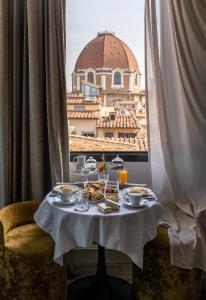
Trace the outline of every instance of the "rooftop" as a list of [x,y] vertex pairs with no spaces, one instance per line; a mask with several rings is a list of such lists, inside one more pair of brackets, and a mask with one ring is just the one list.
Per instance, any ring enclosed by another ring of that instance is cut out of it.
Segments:
[[109,68],[113,69],[117,68],[129,70],[138,70],[138,65],[135,56],[131,50],[123,41],[118,38],[112,33],[107,31],[98,34],[97,36],[86,45],[80,54],[77,60],[75,67],[75,71],[83,69],[94,68],[94,69],[101,68]]
[[68,119],[99,119],[99,113],[100,115],[99,111],[93,111],[89,110],[80,112],[72,111],[67,110],[67,113]]
[[87,137],[79,135],[70,134],[70,151],[76,152],[77,151],[131,151],[147,151],[148,148],[147,143],[147,139],[145,138],[128,138],[130,139],[122,138],[113,139],[107,138],[101,138]]
[[135,117],[128,109],[128,115],[123,115],[121,114],[121,110],[116,110],[115,113],[115,120],[111,120],[111,118],[109,117],[103,117],[98,120],[97,124],[97,128],[131,128],[136,129],[140,128],[140,126],[138,120],[137,121]]
[[82,104],[87,105],[100,104],[101,102],[102,101],[98,98],[95,99],[91,101],[87,100],[85,100],[85,97],[78,97],[80,98],[76,97],[75,98],[73,97],[68,97],[67,100],[67,104]]

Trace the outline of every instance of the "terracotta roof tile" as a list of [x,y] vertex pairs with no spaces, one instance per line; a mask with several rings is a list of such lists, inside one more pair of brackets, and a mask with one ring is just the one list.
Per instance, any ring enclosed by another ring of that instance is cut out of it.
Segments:
[[140,128],[140,126],[138,120],[136,120],[135,116],[133,116],[131,112],[128,111],[129,115],[122,116],[120,110],[116,110],[115,113],[115,120],[112,120],[108,117],[103,117],[98,120],[97,124],[97,128],[135,128],[133,129]]
[[99,111],[87,111],[89,110],[80,112],[72,111],[67,111],[68,120],[69,119],[99,119]]
[[97,104],[101,104],[101,99],[99,98],[97,98],[92,101],[85,100],[85,97],[67,97],[67,104],[82,104],[86,105],[89,104],[87,105]]
[[123,151],[147,151],[148,147],[147,146],[147,139],[135,138],[126,139],[122,138],[120,139],[98,138],[88,137],[71,134],[70,135],[69,139],[70,141],[70,151]]

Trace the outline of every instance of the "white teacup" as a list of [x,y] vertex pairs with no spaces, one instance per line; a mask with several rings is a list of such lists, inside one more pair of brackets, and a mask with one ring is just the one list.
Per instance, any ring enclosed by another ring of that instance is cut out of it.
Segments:
[[58,198],[60,198],[62,202],[68,202],[71,196],[69,195],[67,194],[69,193],[59,193],[58,196]]
[[130,204],[135,206],[136,205],[140,205],[140,203],[142,199],[143,198],[141,193],[131,193],[127,192],[126,194],[127,198],[130,203]]

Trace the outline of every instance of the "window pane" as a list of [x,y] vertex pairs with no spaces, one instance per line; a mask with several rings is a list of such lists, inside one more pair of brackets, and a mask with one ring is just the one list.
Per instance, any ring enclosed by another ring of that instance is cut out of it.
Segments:
[[113,138],[114,137],[114,133],[112,132],[105,132],[104,134],[105,138]]
[[114,77],[114,85],[121,85],[121,76],[120,72],[115,72]]
[[87,81],[93,83],[94,83],[94,76],[93,72],[89,72],[87,76]]
[[74,111],[79,112],[85,111],[85,106],[74,106]]
[[[144,77],[144,0],[131,0],[129,4],[122,0],[89,1],[75,0],[70,0],[67,6],[67,30],[66,34],[67,38],[67,72],[66,70],[68,93],[67,106],[70,140],[70,151],[147,151],[147,129],[145,92],[142,77]],[[99,32],[99,28],[108,22],[112,31],[104,30]],[[120,21],[117,28],[117,20],[122,20]]]

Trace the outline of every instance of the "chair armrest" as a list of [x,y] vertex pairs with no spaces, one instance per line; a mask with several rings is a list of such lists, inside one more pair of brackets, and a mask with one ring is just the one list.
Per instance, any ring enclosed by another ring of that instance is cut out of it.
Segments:
[[37,201],[32,200],[34,201],[25,201],[16,203],[6,206],[1,209],[0,210],[0,223],[1,225],[0,232],[2,227],[2,229],[4,238],[8,231],[15,227],[23,225],[34,222],[33,216],[35,212],[38,208],[40,203]]

